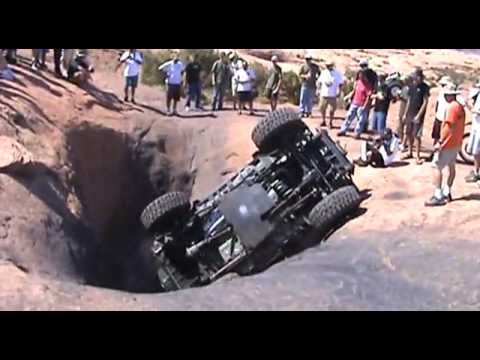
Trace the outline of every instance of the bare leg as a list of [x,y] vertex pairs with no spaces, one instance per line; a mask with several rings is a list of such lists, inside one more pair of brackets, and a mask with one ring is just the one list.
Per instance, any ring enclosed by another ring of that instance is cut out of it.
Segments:
[[334,117],[335,113],[335,109],[331,109],[330,114],[330,118],[329,127],[332,128],[333,126]]
[[135,100],[135,92],[136,88],[135,87],[131,87],[131,99],[133,103]]
[[453,185],[456,175],[456,166],[454,161],[453,163],[449,165],[448,170],[448,174],[447,185],[451,188]]
[[129,87],[127,85],[124,90],[125,94],[124,99],[126,101],[128,101],[128,91]]
[[421,139],[418,137],[416,137],[416,142],[415,140],[416,146],[416,159],[417,163],[421,163],[420,153],[421,147]]
[[474,160],[475,172],[478,174],[480,174],[480,155],[476,155],[474,156]]

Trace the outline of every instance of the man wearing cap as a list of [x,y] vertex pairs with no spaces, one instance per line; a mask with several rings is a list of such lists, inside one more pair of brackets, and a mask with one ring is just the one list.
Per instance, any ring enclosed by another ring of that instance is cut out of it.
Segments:
[[472,121],[471,132],[467,148],[467,152],[474,156],[474,169],[465,179],[468,183],[472,183],[477,182],[480,186],[480,82],[478,82],[470,95],[470,97],[474,103],[473,107],[471,110],[473,114]]
[[214,90],[212,106],[212,111],[223,110],[223,101],[225,92],[227,88],[230,77],[230,72],[228,60],[227,56],[225,52],[221,52],[219,58],[213,65],[211,70],[212,76],[212,83]]
[[[173,59],[164,63],[158,67],[158,70],[165,72],[166,76],[167,92],[166,103],[167,101],[167,112],[169,116],[178,115],[177,110],[177,103],[179,102],[181,95],[181,86],[183,79],[183,75],[185,70],[185,66],[180,60],[179,55],[179,51],[175,50],[173,53]],[[171,111],[171,106],[173,100],[173,111]]]
[[238,84],[234,80],[237,74],[237,72],[243,69],[243,65],[244,61],[240,58],[236,52],[230,52],[228,56],[230,62],[231,84],[232,91],[233,109],[237,111],[237,104],[238,100],[237,87]]
[[300,69],[299,73],[299,77],[301,81],[300,104],[300,111],[303,117],[310,117],[312,113],[313,109],[314,96],[315,96],[317,78],[318,78],[320,70],[318,66],[313,62],[313,58],[312,54],[308,53],[305,57],[305,62]]
[[269,72],[267,81],[265,89],[266,96],[270,101],[271,111],[275,111],[277,107],[279,93],[283,77],[281,68],[278,64],[278,56],[274,55],[271,59],[272,64]]
[[408,155],[404,157],[404,160],[413,158],[413,145],[415,139],[416,151],[416,163],[420,166],[423,162],[421,158],[420,159],[421,140],[423,133],[423,129],[424,121],[429,99],[430,92],[430,88],[424,81],[423,73],[419,72],[415,72],[413,76],[413,83],[409,90],[408,99],[406,109],[406,115],[405,119],[406,123],[406,134],[408,141],[409,151]]
[[[453,84],[449,84],[444,90],[444,94],[447,104],[447,108],[445,117],[442,123],[440,140],[435,146],[435,150],[439,152],[434,161],[435,168],[434,181],[435,191],[433,197],[424,203],[427,206],[440,206],[444,205],[448,202],[452,201],[451,189],[455,180],[456,172],[455,168],[457,156],[461,148],[464,136],[465,122],[465,112],[464,108],[457,100],[457,96],[459,92]],[[442,190],[442,172],[445,167],[448,167],[448,175],[447,184]]]
[[317,84],[320,89],[320,93],[319,94],[321,99],[320,104],[320,110],[322,118],[322,122],[321,126],[326,126],[326,113],[327,107],[330,107],[329,117],[329,128],[331,129],[333,125],[333,121],[337,105],[337,99],[340,95],[342,87],[345,81],[343,74],[334,68],[334,62],[329,60],[326,64],[326,68],[321,73]]
[[432,130],[432,137],[434,147],[438,143],[440,139],[441,127],[443,121],[445,117],[446,109],[448,103],[446,102],[445,97],[443,91],[446,86],[452,82],[448,76],[443,76],[439,82],[440,88],[435,108],[435,117]]
[[130,98],[132,103],[135,103],[135,92],[138,84],[140,69],[143,64],[143,55],[136,49],[130,49],[122,54],[119,60],[116,70],[123,64],[124,66],[124,72],[123,74],[125,79],[124,96],[124,101],[128,103],[129,97],[129,88],[131,94]]
[[385,131],[388,112],[392,98],[391,93],[386,83],[387,75],[383,73],[378,75],[378,84],[376,93],[372,96],[374,103],[373,107],[374,111],[372,117],[372,130],[377,134],[383,135]]
[[357,124],[355,130],[355,138],[359,140],[366,123],[366,109],[369,104],[373,89],[366,78],[365,71],[361,70],[358,75],[358,78],[355,83],[353,92],[352,103],[345,118],[340,131],[337,135],[340,136],[345,136],[355,118],[357,119]]

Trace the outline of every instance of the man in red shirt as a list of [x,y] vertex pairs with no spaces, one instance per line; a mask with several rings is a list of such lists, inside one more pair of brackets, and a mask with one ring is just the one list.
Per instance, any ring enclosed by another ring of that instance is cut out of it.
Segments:
[[[444,91],[445,100],[448,102],[445,119],[442,124],[440,141],[435,146],[436,153],[434,156],[434,163],[435,167],[434,182],[435,189],[434,196],[425,203],[426,206],[440,206],[444,205],[448,202],[452,201],[451,189],[455,180],[456,172],[455,166],[458,153],[461,149],[464,135],[465,125],[465,113],[464,106],[457,101],[457,95],[461,92],[457,91],[455,84],[450,84]],[[442,189],[442,170],[448,166],[448,173],[447,186]]]
[[360,70],[358,79],[355,83],[353,95],[352,103],[339,133],[336,135],[341,136],[345,136],[346,132],[349,131],[351,124],[356,117],[357,119],[357,125],[355,129],[355,137],[359,139],[367,121],[366,114],[366,110],[370,102],[373,90],[366,76],[365,70]]

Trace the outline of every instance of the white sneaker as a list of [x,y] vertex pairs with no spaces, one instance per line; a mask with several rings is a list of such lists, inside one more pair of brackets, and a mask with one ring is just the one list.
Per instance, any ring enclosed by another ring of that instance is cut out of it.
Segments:
[[190,107],[186,106],[185,109],[186,112],[189,112],[190,111]]

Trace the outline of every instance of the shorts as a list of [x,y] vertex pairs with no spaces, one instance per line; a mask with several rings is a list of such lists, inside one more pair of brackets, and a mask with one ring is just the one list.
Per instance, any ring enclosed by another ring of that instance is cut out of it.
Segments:
[[247,102],[251,101],[252,97],[251,95],[251,91],[238,91],[238,95],[239,101],[243,102]]
[[468,154],[473,155],[480,155],[480,129],[472,129],[466,151],[467,151]]
[[433,124],[432,133],[431,135],[433,140],[440,140],[441,135],[441,131],[442,121],[435,119]]
[[172,101],[170,100],[178,101],[180,100],[181,94],[181,85],[179,84],[168,84],[167,93],[167,101]]
[[460,150],[460,148],[455,148],[453,149],[443,149],[438,152],[434,155],[433,163],[434,167],[440,170],[442,170],[446,167],[450,165],[455,164],[457,159],[457,156]]
[[138,81],[139,77],[138,75],[136,76],[128,76],[124,79],[126,79],[126,87],[130,87],[135,88],[138,86]]
[[326,110],[329,105],[332,112],[336,111],[337,107],[337,98],[335,97],[321,97],[320,105],[320,109],[321,113],[324,113]]
[[414,120],[412,116],[407,116],[406,121],[406,133],[409,135],[415,137],[413,138],[421,139],[423,135],[423,129],[424,123],[423,119],[419,122],[414,122]]

